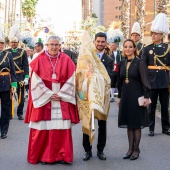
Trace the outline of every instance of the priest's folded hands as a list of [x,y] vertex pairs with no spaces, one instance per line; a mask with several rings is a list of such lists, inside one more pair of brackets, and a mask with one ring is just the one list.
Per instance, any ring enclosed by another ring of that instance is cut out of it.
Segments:
[[61,100],[61,96],[60,98],[57,94],[53,94],[50,99],[54,101],[60,101]]

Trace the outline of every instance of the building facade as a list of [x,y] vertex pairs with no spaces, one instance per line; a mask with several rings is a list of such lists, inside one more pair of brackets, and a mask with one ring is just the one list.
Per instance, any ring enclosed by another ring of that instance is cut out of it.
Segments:
[[92,3],[92,13],[97,14],[95,15],[99,18],[98,19],[97,25],[104,25],[104,1],[106,0],[93,0]]
[[[121,21],[121,16],[122,4],[122,0],[105,0],[104,3],[104,26],[109,27],[112,21]],[[145,9],[146,14],[145,18],[146,28],[145,35],[149,35],[150,33],[150,29],[151,23],[155,17],[156,13],[157,4],[157,0],[150,1],[146,0],[146,4]],[[136,1],[134,0],[130,0],[131,4],[130,9],[130,31],[132,27],[134,22],[136,21],[136,11],[137,9],[135,3],[136,5]]]
[[92,0],[82,0],[82,18],[84,21],[87,17],[92,15]]

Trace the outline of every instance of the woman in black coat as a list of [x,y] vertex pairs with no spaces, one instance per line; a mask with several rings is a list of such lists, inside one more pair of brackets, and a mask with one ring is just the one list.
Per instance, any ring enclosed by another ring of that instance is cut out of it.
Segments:
[[[118,99],[119,97],[118,104],[119,108],[118,125],[121,128],[127,128],[128,139],[129,143],[129,149],[125,156],[122,158],[127,159],[134,160],[138,158],[140,153],[139,146],[140,141],[141,137],[141,129],[149,126],[149,119],[147,111],[147,107],[150,103],[149,96],[150,85],[148,80],[148,76],[147,69],[143,61],[136,57],[137,55],[137,48],[135,43],[130,39],[126,39],[123,45],[123,54],[126,58],[127,59],[121,61],[119,66],[118,81]],[[143,102],[143,106],[139,106],[138,99],[138,98],[142,96],[144,97]]]

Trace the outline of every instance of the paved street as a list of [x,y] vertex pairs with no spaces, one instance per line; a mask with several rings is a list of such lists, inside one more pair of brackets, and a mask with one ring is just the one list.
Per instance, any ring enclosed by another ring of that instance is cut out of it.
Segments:
[[164,135],[161,132],[161,127],[160,120],[157,116],[156,121],[156,135],[153,137],[148,137],[148,128],[144,128],[142,138],[140,148],[141,151],[139,159],[135,161],[125,160],[121,159],[126,152],[128,148],[128,144],[127,140],[126,129],[121,129],[117,127],[117,116],[118,108],[115,102],[111,103],[111,107],[107,127],[108,131],[107,136],[107,143],[106,147],[104,151],[107,157],[107,161],[100,161],[96,155],[96,138],[93,144],[93,156],[88,162],[84,162],[82,159],[84,152],[82,145],[82,140],[81,123],[73,127],[74,154],[74,163],[71,165],[60,165],[62,164],[44,165],[39,164],[35,165],[32,165],[28,163],[26,158],[27,154],[27,145],[28,141],[29,131],[28,125],[23,123],[23,121],[19,121],[16,117],[11,121],[8,135],[8,139],[0,139],[0,170],[50,170],[56,169],[59,170],[146,170],[170,170],[170,136]]

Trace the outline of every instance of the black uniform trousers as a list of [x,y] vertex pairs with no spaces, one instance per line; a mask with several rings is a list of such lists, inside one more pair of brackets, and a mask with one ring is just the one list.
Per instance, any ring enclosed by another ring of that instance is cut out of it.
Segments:
[[9,126],[10,118],[11,118],[10,111],[10,106],[11,102],[10,97],[10,91],[3,91],[5,92],[0,92],[1,104],[1,113],[0,122],[1,136],[5,134],[7,134]]
[[18,81],[17,83],[17,87],[18,85],[17,91],[18,99],[19,101],[20,89],[21,91],[21,101],[19,105],[18,104],[17,112],[17,116],[22,116],[23,115],[24,101],[24,97],[25,89],[24,84],[21,88]]
[[168,88],[163,88],[165,89],[152,89],[150,92],[150,97],[152,102],[150,108],[149,116],[150,120],[150,124],[149,129],[150,131],[154,131],[155,125],[155,114],[157,102],[158,97],[159,95],[159,99],[161,106],[161,116],[162,130],[168,130],[170,127],[169,119],[168,106],[168,100],[169,102],[168,97],[169,97]]
[[118,72],[116,72],[114,71],[111,77],[111,88],[116,88],[117,86],[117,82]]
[[[98,140],[97,149],[99,152],[103,152],[104,148],[106,144],[106,121],[102,120],[98,120]],[[91,151],[92,147],[92,145],[90,145],[89,138],[89,136],[83,133],[83,145],[85,152]]]

